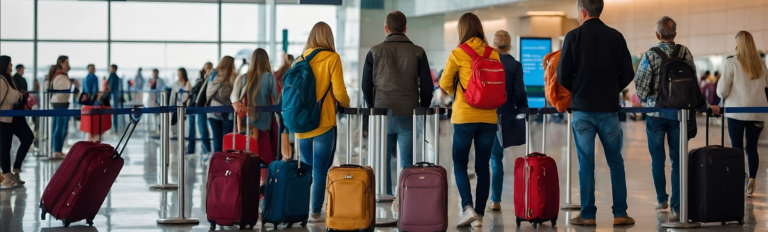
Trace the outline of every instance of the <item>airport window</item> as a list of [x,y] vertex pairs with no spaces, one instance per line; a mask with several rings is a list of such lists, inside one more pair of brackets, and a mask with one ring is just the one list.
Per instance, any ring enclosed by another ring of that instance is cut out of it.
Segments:
[[112,40],[143,41],[207,41],[214,42],[218,40],[218,5],[206,3],[187,3],[131,2],[112,2],[111,8]]
[[[222,28],[222,40],[224,41],[253,42],[258,40],[258,33],[261,29],[259,23],[259,5],[255,4],[222,4],[222,20],[221,24]],[[262,39],[267,40],[266,33]],[[266,27],[267,23],[261,23]]]
[[39,39],[65,40],[107,40],[107,14],[107,3],[103,1],[38,1],[38,35]]
[[30,0],[3,0],[0,3],[0,39],[33,39],[34,33],[34,2]]
[[216,44],[168,43],[112,43],[111,62],[119,66],[118,75],[133,78],[140,66],[143,70],[142,75],[145,77],[151,77],[152,73],[152,69],[157,68],[160,72],[160,77],[170,81],[175,81],[177,69],[183,67],[187,70],[189,78],[193,79],[197,78],[196,72],[203,67],[204,63],[210,61],[216,64],[218,60],[217,56],[218,52],[218,48]]
[[86,69],[88,64],[94,64],[101,73],[96,73],[100,76],[106,75],[107,59],[107,43],[81,42],[39,42],[37,55],[39,68],[38,69],[38,78],[44,77],[47,73],[51,65],[55,64],[57,58],[61,55],[65,55],[69,57],[69,61],[71,68],[69,74],[71,78],[83,78],[88,74]]

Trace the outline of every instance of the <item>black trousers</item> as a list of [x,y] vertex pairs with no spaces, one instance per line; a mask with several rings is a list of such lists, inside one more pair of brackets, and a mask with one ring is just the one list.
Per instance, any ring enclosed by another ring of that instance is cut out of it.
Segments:
[[13,168],[20,169],[22,163],[25,158],[34,139],[34,135],[26,122],[24,117],[13,117],[12,122],[10,123],[0,123],[0,167],[3,173],[7,173],[11,172],[10,153],[13,135],[16,135],[19,139],[21,143],[17,152]]
[[[747,155],[749,171],[749,178],[755,178],[758,171],[759,158],[757,146],[759,138],[764,126],[764,122],[754,121],[744,121],[728,118],[728,132],[732,143],[732,147],[737,148],[744,149]],[[744,143],[746,139],[746,146]]]

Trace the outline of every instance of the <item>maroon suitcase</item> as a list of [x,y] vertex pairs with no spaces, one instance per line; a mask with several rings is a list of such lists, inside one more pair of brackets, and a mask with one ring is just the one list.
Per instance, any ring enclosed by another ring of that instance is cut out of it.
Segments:
[[248,224],[252,230],[259,220],[259,202],[260,198],[259,189],[261,172],[260,167],[262,160],[258,155],[249,152],[250,140],[250,130],[246,130],[245,140],[231,139],[232,147],[237,147],[236,141],[245,141],[244,151],[236,150],[230,150],[214,153],[211,158],[206,189],[206,208],[207,220],[211,225],[210,230],[215,230],[216,225],[229,226],[237,224],[240,230],[245,229]]
[[[400,214],[398,220],[398,229],[401,231],[446,231],[448,226],[448,196],[447,192],[448,186],[447,182],[448,176],[445,168],[429,162],[418,162],[413,167],[405,168],[400,173],[398,188],[398,204]],[[436,109],[420,108],[415,110],[413,127],[416,128],[417,117],[423,114],[426,128],[426,117],[431,114],[435,114],[435,130],[434,134],[435,162],[437,163],[438,159],[437,154],[437,142],[439,138],[439,110],[436,114]],[[426,161],[426,148],[423,152],[424,161]],[[413,132],[414,142],[418,133]],[[414,150],[414,154],[418,153]]]
[[68,227],[71,222],[79,221],[85,219],[88,225],[92,225],[94,219],[123,166],[124,162],[121,155],[139,120],[141,115],[131,115],[131,122],[115,148],[108,144],[97,142],[91,142],[81,141],[74,144],[44,190],[39,207],[42,209],[41,218],[45,220],[45,216],[48,212],[55,218],[63,221],[64,226]]

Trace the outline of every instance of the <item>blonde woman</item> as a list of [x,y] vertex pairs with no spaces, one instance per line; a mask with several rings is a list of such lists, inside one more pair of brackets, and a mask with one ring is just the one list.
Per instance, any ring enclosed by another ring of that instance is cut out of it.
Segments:
[[[333,34],[329,25],[324,22],[317,22],[311,30],[303,55],[299,59],[308,56],[318,49],[324,49],[314,56],[309,63],[315,76],[316,84],[316,98],[320,100],[327,91],[328,93],[322,105],[320,123],[318,128],[309,132],[294,134],[300,145],[298,149],[301,154],[301,161],[312,166],[313,183],[311,194],[311,213],[310,222],[324,222],[325,218],[320,214],[325,198],[326,188],[325,184],[327,173],[333,162],[333,156],[335,152],[336,124],[336,107],[337,102],[343,107],[349,107],[350,100],[344,84],[342,64],[338,53],[336,53]],[[284,156],[285,160],[291,156]]]
[[[210,76],[208,79],[208,86],[206,90],[208,102],[208,106],[228,106],[232,104],[230,98],[236,73],[234,62],[234,58],[230,56],[224,56],[221,60],[216,70],[212,71]],[[223,139],[225,135],[232,132],[233,124],[233,116],[229,113],[208,113],[208,119],[211,129],[213,141],[213,152],[222,151],[223,149]]]
[[[736,57],[726,60],[724,71],[717,87],[717,95],[722,98],[726,107],[763,107],[768,106],[764,91],[768,84],[768,70],[758,54],[753,37],[748,31],[739,31],[736,36]],[[748,158],[749,174],[749,180],[746,194],[751,197],[755,188],[755,178],[758,170],[759,158],[756,146],[768,116],[762,113],[752,113],[740,114],[726,113],[729,136],[733,147],[745,149],[744,140],[746,137],[746,153]]]
[[[238,118],[246,115],[247,107],[274,105],[278,99],[278,89],[269,61],[269,57],[266,51],[262,48],[258,48],[253,52],[250,65],[247,72],[236,79],[232,93],[230,98]],[[271,131],[272,123],[274,114],[265,112],[249,114],[248,127],[251,133],[258,143],[258,154],[268,166],[273,160],[276,153],[272,151]],[[263,179],[267,175],[262,175]]]

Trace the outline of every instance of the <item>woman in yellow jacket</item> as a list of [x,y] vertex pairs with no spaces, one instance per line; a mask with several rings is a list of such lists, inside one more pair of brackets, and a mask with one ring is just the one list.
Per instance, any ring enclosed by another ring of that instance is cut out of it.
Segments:
[[[463,212],[456,226],[471,226],[478,227],[482,226],[482,220],[485,206],[489,196],[490,180],[489,162],[497,128],[497,122],[496,109],[478,109],[469,105],[464,95],[462,88],[455,85],[456,77],[463,87],[467,87],[471,76],[472,58],[462,49],[458,47],[452,51],[446,64],[439,84],[441,88],[450,94],[455,93],[456,98],[453,107],[453,112],[451,121],[454,125],[453,144],[452,154],[454,173],[461,200]],[[460,17],[457,27],[461,44],[467,43],[477,54],[482,55],[488,47],[480,19],[474,13],[466,13]],[[467,171],[471,142],[474,141],[475,153],[475,171],[477,176],[476,197],[474,207],[470,183]],[[499,59],[499,55],[495,51],[489,56],[493,59]]]
[[319,22],[314,25],[310,33],[303,56],[307,56],[317,49],[325,49],[315,55],[310,62],[316,81],[316,99],[321,99],[331,84],[331,90],[322,104],[320,124],[318,128],[312,131],[304,133],[296,133],[295,135],[300,147],[298,149],[301,155],[302,162],[309,164],[312,168],[313,181],[311,201],[311,216],[308,222],[323,222],[325,218],[321,214],[326,192],[325,184],[328,171],[333,163],[333,157],[336,147],[336,103],[343,107],[349,107],[350,101],[345,85],[342,66],[339,54],[335,52],[334,38],[330,26],[324,22]]

